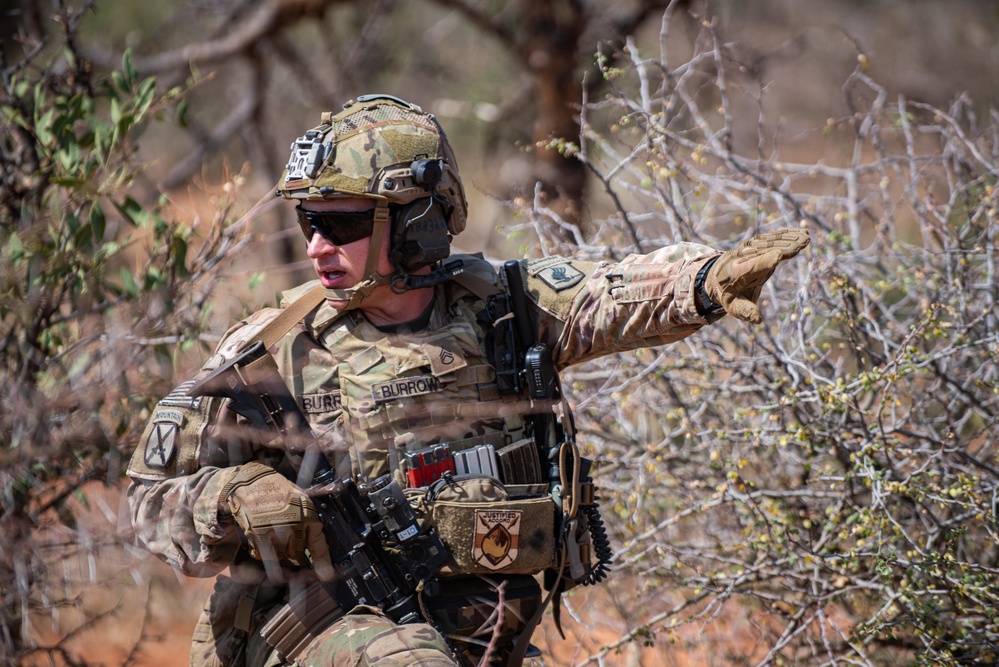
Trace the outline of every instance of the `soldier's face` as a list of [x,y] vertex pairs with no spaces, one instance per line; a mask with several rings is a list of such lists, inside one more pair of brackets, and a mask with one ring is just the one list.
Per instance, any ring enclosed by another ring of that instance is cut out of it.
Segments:
[[[365,268],[371,241],[370,236],[339,245],[320,233],[313,233],[307,244],[307,253],[323,286],[329,289],[350,289],[365,277]],[[373,201],[361,198],[346,198],[321,201],[306,201],[301,204],[301,208],[307,211],[328,212],[359,212],[373,209]],[[377,271],[382,274],[391,274],[394,270],[388,258],[388,247],[390,240],[390,234],[383,235],[382,246],[378,256]],[[334,307],[342,307],[347,304],[331,302]]]

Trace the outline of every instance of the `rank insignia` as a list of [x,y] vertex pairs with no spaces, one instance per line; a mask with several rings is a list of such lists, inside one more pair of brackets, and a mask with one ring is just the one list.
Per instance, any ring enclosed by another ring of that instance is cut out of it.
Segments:
[[455,349],[451,349],[434,345],[427,345],[424,350],[428,357],[432,371],[435,376],[442,376],[456,371],[467,366],[467,362],[461,352]]
[[521,510],[475,510],[475,531],[472,555],[474,561],[485,568],[492,570],[499,570],[512,564],[517,558],[519,551],[519,542]]

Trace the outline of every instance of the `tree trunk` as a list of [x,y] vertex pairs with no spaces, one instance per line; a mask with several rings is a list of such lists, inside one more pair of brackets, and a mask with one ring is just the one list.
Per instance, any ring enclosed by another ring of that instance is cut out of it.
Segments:
[[[581,82],[577,80],[577,49],[585,24],[582,8],[559,0],[523,0],[521,4],[521,24],[524,30],[525,58],[533,77],[537,110],[532,136],[535,149],[535,167],[532,180],[541,183],[547,206],[576,228],[581,222],[581,208],[585,193],[585,166],[571,156],[567,157],[555,147],[559,139],[579,144],[578,110],[582,100]],[[557,235],[563,240],[571,241],[571,235],[563,231]]]

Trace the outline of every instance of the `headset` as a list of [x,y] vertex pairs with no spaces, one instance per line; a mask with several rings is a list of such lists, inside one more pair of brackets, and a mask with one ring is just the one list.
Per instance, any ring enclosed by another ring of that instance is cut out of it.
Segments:
[[[418,159],[411,163],[408,171],[412,184],[427,190],[427,196],[416,199],[408,203],[390,205],[392,220],[392,232],[389,259],[398,274],[392,284],[397,291],[424,287],[439,283],[453,276],[455,267],[449,265],[427,275],[412,275],[422,268],[435,265],[449,257],[451,240],[449,221],[454,209],[446,198],[435,192],[435,187],[442,177],[444,167],[442,159]],[[383,182],[382,186],[391,189],[398,187],[390,182]]]

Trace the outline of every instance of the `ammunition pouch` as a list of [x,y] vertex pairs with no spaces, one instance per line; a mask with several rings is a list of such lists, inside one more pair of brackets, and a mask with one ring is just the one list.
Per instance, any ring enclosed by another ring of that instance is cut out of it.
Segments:
[[245,582],[219,574],[216,580],[213,592],[205,604],[202,613],[193,633],[190,657],[190,664],[195,667],[242,667],[247,661],[247,636],[258,626],[267,610],[280,601],[285,588],[260,583],[259,579],[254,582]]
[[546,493],[546,485],[514,485],[508,488],[494,478],[482,475],[448,476],[429,487],[426,497],[426,516],[448,550],[449,558],[441,574],[536,574],[555,564],[555,507],[551,495]]
[[324,631],[345,614],[344,610],[323,585],[318,582],[311,582],[302,590],[292,590],[288,601],[271,612],[267,621],[259,631],[263,639],[283,657],[290,662],[294,662],[303,651]]

